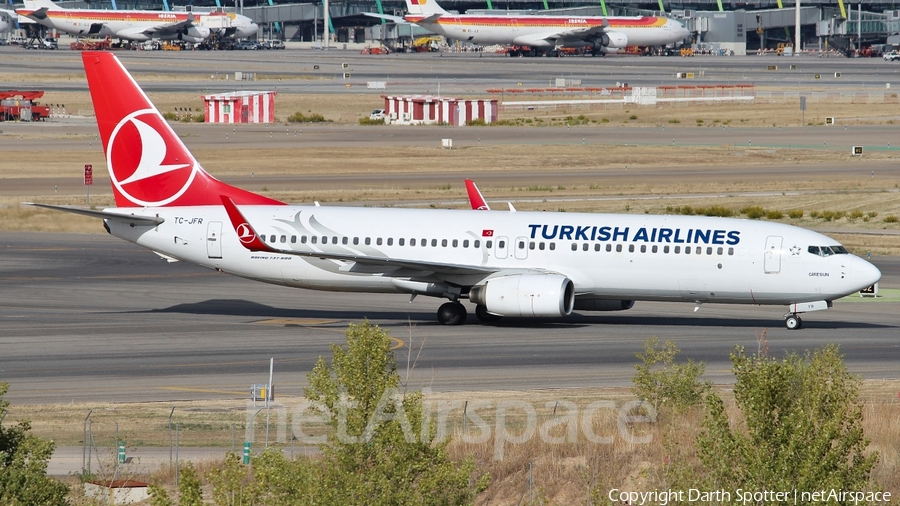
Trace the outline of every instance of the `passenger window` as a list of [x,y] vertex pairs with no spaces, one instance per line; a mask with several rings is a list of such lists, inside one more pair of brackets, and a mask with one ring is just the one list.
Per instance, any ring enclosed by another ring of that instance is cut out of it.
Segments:
[[555,250],[555,243],[551,242],[550,244],[549,242],[549,249],[552,250],[550,251]]
[[722,255],[724,250],[723,249],[722,247],[718,247],[717,250],[717,255]]
[[623,249],[621,244],[617,244],[616,247],[616,252],[622,252],[622,248]]
[[286,235],[281,235],[280,237],[280,241],[281,243],[285,243],[287,242],[287,238]]
[[691,254],[691,249],[693,249],[689,246],[686,246],[685,249],[685,254],[687,255]]
[[338,238],[337,236],[333,236],[332,239],[332,244],[337,244],[338,242]]
[[536,246],[536,243],[534,242],[529,242],[529,248],[530,250],[534,250]]
[[538,245],[539,250],[544,250],[545,248],[545,244],[544,242],[540,242]]
[[468,248],[469,246],[469,240],[464,240],[463,243],[463,248]]
[[313,244],[317,244],[318,240],[318,237],[316,236],[311,236],[311,243]]
[[443,239],[441,242],[441,246],[443,247],[447,247],[448,243],[448,241],[447,239]]
[[364,241],[365,245],[370,245],[371,243],[371,239],[368,237],[366,237]]
[[594,246],[594,251],[599,252],[601,249],[601,245],[598,243],[597,242]]
[[297,240],[297,236],[293,235],[291,237],[291,242],[292,244],[296,244]]
[[415,238],[411,238],[410,241],[410,246],[416,246],[416,240]]
[[358,245],[359,243],[359,239],[358,237],[354,237],[353,240],[353,245]]
[[734,254],[734,249],[735,248],[732,247],[728,248],[728,254],[729,256],[733,256]]
[[612,246],[611,244],[607,244],[606,246],[606,250],[607,252],[611,252],[612,250]]
[[665,247],[664,245],[663,252],[664,254],[668,254],[670,252],[670,248],[667,244]]
[[276,236],[274,235],[270,235],[270,238],[269,242],[274,243],[276,242]]
[[505,241],[501,240],[499,241],[498,242],[498,247],[500,248],[504,248],[505,246]]
[[376,237],[376,244],[377,246],[381,246],[382,244],[382,238],[378,237],[377,239]]
[[631,254],[632,253],[635,251],[635,248],[633,244],[630,244],[628,250]]
[[426,247],[427,245],[427,239],[423,239],[425,238],[421,239],[421,245],[422,247]]
[[518,249],[525,249],[525,241],[519,241],[518,244]]
[[657,245],[653,245],[651,249],[652,254],[653,253],[657,253],[658,251],[658,247]]
[[674,249],[674,253],[676,254],[680,254],[681,250],[680,246],[675,246]]
[[301,244],[306,244],[307,242],[307,236],[304,235],[300,237],[300,240]]
[[321,244],[327,244],[328,242],[328,238],[327,236],[323,236],[321,239]]
[[583,243],[582,248],[583,251],[588,251],[589,249],[589,244],[587,243]]
[[392,246],[393,244],[393,238],[388,238],[387,240],[387,244],[388,246]]
[[571,250],[573,251],[577,251],[577,245],[576,243],[572,243],[571,246]]
[[400,246],[404,246],[405,244],[405,238],[399,238],[398,241],[398,245]]
[[641,245],[641,253],[646,253],[647,249],[646,245]]
[[345,236],[345,237],[342,238],[342,243],[343,245],[347,245],[349,241],[349,238]]
[[457,239],[453,239],[455,240],[452,240],[452,247],[456,248],[457,246],[458,248],[459,243]]
[[436,239],[432,239],[431,244],[432,247],[436,247],[437,245],[437,241]]
[[712,255],[713,251],[713,248],[711,247],[707,247],[707,255]]
[[695,253],[698,255],[702,254],[702,247],[698,246],[697,245]]

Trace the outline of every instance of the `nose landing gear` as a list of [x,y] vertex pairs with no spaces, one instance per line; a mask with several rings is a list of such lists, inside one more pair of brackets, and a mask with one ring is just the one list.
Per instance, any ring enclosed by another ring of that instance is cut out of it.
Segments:
[[789,313],[785,315],[785,325],[788,330],[796,330],[802,328],[802,320],[799,316],[794,313]]

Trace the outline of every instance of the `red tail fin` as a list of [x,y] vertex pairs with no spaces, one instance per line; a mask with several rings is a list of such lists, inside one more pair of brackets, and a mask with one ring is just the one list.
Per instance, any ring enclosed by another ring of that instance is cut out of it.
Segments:
[[465,184],[471,207],[474,210],[490,210],[489,204],[487,204],[480,191],[472,180],[466,178]]
[[244,205],[279,205],[281,202],[225,184],[205,172],[114,54],[102,52],[86,52],[82,55],[117,207],[222,205],[220,196],[228,196],[236,203]]

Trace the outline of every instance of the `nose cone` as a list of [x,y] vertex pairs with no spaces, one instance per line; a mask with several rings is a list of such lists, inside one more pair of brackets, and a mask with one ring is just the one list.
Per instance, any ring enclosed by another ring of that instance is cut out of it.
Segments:
[[882,275],[881,271],[876,266],[865,260],[858,257],[854,257],[854,261],[852,265],[852,278],[858,282],[861,289],[872,285],[879,281]]

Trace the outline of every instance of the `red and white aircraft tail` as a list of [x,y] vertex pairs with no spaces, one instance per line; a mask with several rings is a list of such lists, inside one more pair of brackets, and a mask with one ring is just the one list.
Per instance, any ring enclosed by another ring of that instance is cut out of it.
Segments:
[[490,208],[474,181],[470,179],[465,179],[465,185],[472,210],[490,210]]
[[222,205],[222,196],[228,197],[239,205],[279,205],[281,202],[228,185],[214,178],[204,170],[113,53],[85,52],[82,56],[104,150],[117,207],[144,207]]
[[435,16],[435,20],[438,16],[450,14],[445,10],[434,0],[406,0],[408,14],[412,16]]

